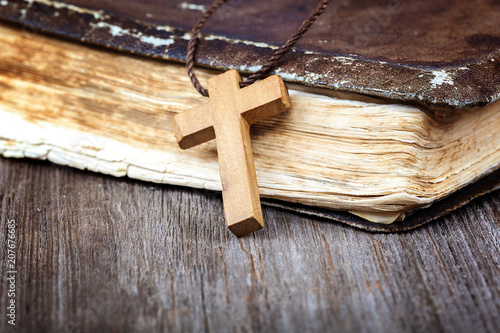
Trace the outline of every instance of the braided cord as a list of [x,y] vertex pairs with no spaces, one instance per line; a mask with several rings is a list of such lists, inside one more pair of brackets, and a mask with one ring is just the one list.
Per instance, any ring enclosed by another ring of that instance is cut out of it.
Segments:
[[[320,15],[325,11],[331,0],[322,0],[319,5],[303,23],[294,35],[280,48],[272,56],[260,69],[248,77],[244,82],[240,83],[240,87],[245,87],[265,77],[271,69],[275,67],[285,54],[289,52],[301,38],[305,35],[315,22]],[[205,97],[209,96],[208,92],[200,83],[194,72],[194,61],[199,35],[201,30],[207,21],[221,6],[230,1],[231,0],[216,0],[203,14],[192,31],[192,35],[189,41],[186,58],[186,68],[191,81],[198,92]]]

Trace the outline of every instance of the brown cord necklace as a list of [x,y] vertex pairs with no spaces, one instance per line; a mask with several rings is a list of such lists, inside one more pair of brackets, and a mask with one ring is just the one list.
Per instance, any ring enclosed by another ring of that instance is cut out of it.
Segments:
[[208,80],[208,90],[202,87],[193,70],[197,43],[200,31],[208,19],[224,4],[231,0],[216,0],[204,13],[194,28],[188,46],[186,58],[186,67],[190,78],[194,86],[201,95],[210,98],[207,103],[176,115],[174,119],[174,126],[177,142],[182,149],[187,149],[212,139],[216,139],[225,215],[227,227],[237,236],[243,236],[258,230],[264,226],[250,137],[250,125],[267,118],[277,115],[290,109],[290,101],[286,85],[279,76],[273,75],[263,79],[277,64],[287,52],[291,50],[325,10],[330,1],[322,0],[316,9],[289,40],[256,72],[243,81],[237,71],[230,70]]

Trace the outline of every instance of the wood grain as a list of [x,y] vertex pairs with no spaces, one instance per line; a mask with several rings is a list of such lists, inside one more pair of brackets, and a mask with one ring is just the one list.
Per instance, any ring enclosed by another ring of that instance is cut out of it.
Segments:
[[[191,85],[182,65],[145,59],[89,47],[22,31],[2,24],[0,32],[0,152],[7,157],[26,157],[37,158],[92,171],[156,182],[221,191],[215,144],[207,143],[184,152],[179,149],[173,135],[172,120],[173,115],[205,102]],[[396,219],[400,212],[427,205],[498,167],[500,158],[500,102],[477,110],[467,110],[448,123],[440,123],[418,108],[409,106],[338,98],[290,89],[292,110],[252,126],[251,134],[260,194],[264,197],[335,209],[377,212],[393,212]],[[203,84],[215,72],[199,71]]]
[[290,100],[287,89],[283,81],[279,76],[274,75],[241,90],[239,85],[242,79],[235,69],[208,79],[209,101],[203,105],[176,115],[173,118],[176,138],[181,148],[190,148],[216,138],[218,159],[222,186],[222,192],[227,227],[237,236],[243,236],[261,229],[264,225],[250,136],[250,125],[270,117],[275,116],[290,109]]
[[495,332],[500,325],[500,191],[488,195],[435,222],[408,233],[392,234],[372,234],[341,225],[302,217],[272,208],[264,208],[267,229],[237,240],[223,225],[222,203],[219,195],[203,191],[115,178],[40,162],[0,159],[0,277],[5,278],[6,220],[16,219],[18,232],[18,326],[13,330],[5,324],[6,282],[0,284],[0,331],[5,332],[270,332],[424,332]]

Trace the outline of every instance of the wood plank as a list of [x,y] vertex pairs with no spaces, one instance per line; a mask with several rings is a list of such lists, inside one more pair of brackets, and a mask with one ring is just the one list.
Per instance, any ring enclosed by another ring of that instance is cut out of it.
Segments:
[[0,285],[0,332],[65,331],[92,332],[116,331],[291,332],[317,331],[358,332],[495,332],[500,325],[500,242],[500,191],[488,195],[437,221],[411,232],[396,234],[368,233],[341,225],[303,217],[271,208],[263,208],[268,228],[238,240],[223,225],[221,196],[210,192],[110,177],[53,165],[43,162],[0,159],[0,277],[6,277],[6,220],[16,219],[18,234],[18,282],[17,286],[18,326],[14,329],[7,328],[5,312],[7,298],[5,282]]

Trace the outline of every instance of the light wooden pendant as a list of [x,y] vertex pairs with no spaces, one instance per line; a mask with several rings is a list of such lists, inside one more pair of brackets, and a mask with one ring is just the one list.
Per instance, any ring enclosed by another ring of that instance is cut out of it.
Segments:
[[241,89],[239,84],[242,80],[237,71],[231,70],[208,80],[209,102],[200,106],[174,116],[174,125],[177,141],[182,149],[187,149],[215,138],[217,143],[217,147],[219,167],[222,184],[222,191],[227,227],[237,236],[242,236],[258,230],[264,226],[249,130],[251,125],[259,121],[276,115],[290,109],[290,100],[286,86],[280,77],[275,75]]

